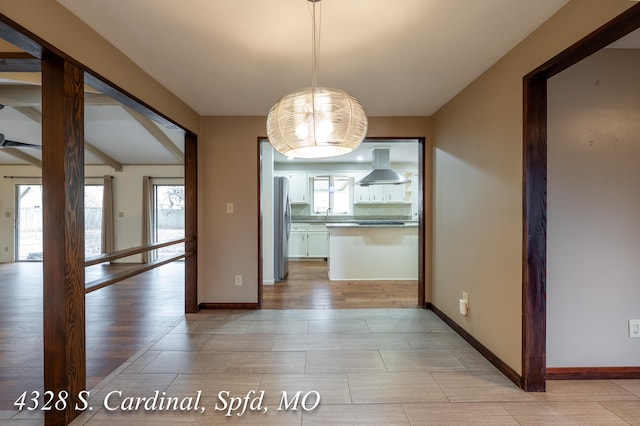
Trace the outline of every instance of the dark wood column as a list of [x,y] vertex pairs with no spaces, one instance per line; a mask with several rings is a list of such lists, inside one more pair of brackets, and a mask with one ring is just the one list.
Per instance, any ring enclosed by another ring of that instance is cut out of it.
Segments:
[[64,391],[69,393],[66,410],[45,411],[45,425],[66,425],[81,412],[74,411],[78,393],[86,388],[84,238],[84,105],[83,71],[74,65],[54,55],[45,55],[42,60],[42,142],[44,283],[44,391],[53,391],[58,399],[59,392]]
[[546,117],[547,83],[546,78],[531,78],[524,81],[523,105],[524,117],[523,142],[523,180],[524,186],[523,225],[522,330],[522,388],[528,391],[545,391],[546,385],[546,255],[547,151]]
[[185,253],[187,253],[185,260],[185,313],[194,313],[198,311],[197,283],[197,136],[188,132],[185,137],[185,238],[194,240],[185,242]]

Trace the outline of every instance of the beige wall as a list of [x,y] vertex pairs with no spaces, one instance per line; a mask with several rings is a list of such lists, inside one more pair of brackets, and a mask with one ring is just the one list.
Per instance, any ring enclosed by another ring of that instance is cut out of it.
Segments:
[[[433,140],[438,148],[435,154],[435,253],[433,301],[435,305],[456,321],[515,370],[521,371],[521,286],[522,150],[522,76],[635,3],[627,0],[572,0],[569,4],[439,111],[433,118]],[[199,117],[196,113],[150,77],[56,2],[51,0],[0,0],[0,10],[10,18],[189,129],[199,133],[199,302],[256,302],[258,244],[258,150],[256,137],[264,134],[264,117]],[[369,136],[429,136],[431,121],[424,118],[372,118]],[[463,290],[470,293],[470,313],[467,318],[457,315],[458,298]],[[236,213],[227,216],[225,209],[226,202],[235,202]],[[234,286],[234,275],[243,275],[245,286]],[[430,164],[428,149],[426,164]]]
[[[625,0],[573,0],[434,115],[435,171],[435,242],[433,303],[517,372],[521,370],[522,152],[522,77],[541,64],[634,4]],[[469,292],[469,314],[465,318],[458,313],[458,301],[463,291]]]
[[143,71],[134,63],[55,0],[0,0],[0,12],[58,49],[138,98],[189,130],[198,134],[199,117],[196,112]]
[[[258,257],[259,150],[257,138],[266,135],[265,125],[267,117],[203,117],[200,127],[201,131],[198,154],[199,204],[199,303],[257,303]],[[384,118],[370,117],[368,137],[428,137],[430,133],[430,120],[424,117]],[[235,275],[243,275],[244,286],[235,286]],[[226,205],[230,202],[234,203],[234,214],[226,214]]]

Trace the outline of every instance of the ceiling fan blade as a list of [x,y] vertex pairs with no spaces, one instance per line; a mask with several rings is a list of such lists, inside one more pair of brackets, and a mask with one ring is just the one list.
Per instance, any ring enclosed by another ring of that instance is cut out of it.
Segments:
[[41,146],[36,144],[25,143],[16,141],[5,139],[3,134],[0,134],[0,148],[22,148],[41,149]]

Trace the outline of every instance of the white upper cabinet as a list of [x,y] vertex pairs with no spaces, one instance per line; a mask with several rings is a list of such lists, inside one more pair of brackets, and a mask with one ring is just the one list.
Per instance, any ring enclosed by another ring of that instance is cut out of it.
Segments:
[[395,185],[384,185],[383,195],[384,199],[384,202],[397,202],[399,203],[406,202],[405,192],[408,184],[399,184]]
[[309,181],[307,173],[302,173],[294,172],[296,173],[291,173],[285,176],[289,178],[289,194],[291,203],[301,203],[305,204],[309,203]]
[[358,204],[359,203],[378,204],[383,203],[410,203],[412,199],[408,199],[406,193],[409,184],[404,184],[394,185],[388,184],[386,185],[378,185],[364,186],[356,185],[354,189],[354,203]]

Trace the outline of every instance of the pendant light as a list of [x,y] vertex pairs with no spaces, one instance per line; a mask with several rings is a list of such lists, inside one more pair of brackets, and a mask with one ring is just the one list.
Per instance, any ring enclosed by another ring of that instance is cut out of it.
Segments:
[[310,4],[312,20],[312,86],[287,94],[270,109],[267,119],[267,135],[274,148],[283,155],[296,158],[315,158],[330,157],[349,153],[358,147],[366,135],[368,123],[363,107],[357,100],[342,90],[317,86],[319,62],[320,28],[316,13],[316,6],[321,0],[307,0]]

